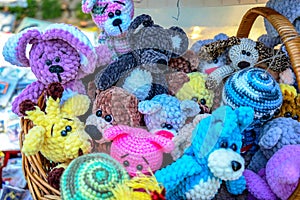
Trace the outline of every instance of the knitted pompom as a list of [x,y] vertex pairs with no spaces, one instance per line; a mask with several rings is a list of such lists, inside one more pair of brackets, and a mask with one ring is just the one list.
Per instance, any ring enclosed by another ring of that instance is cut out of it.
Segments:
[[272,118],[277,110],[280,109],[283,100],[282,95],[279,85],[269,73],[261,69],[257,68],[246,68],[236,73],[227,80],[223,89],[222,99],[225,105],[228,105],[235,109],[241,106],[247,106],[253,108],[255,112],[255,122],[251,125],[260,125]]
[[49,84],[47,89],[46,90],[46,94],[49,98],[51,96],[55,101],[58,97],[60,100],[63,94],[64,90],[63,86],[59,83],[58,82],[54,82],[54,83]]
[[70,164],[64,172],[61,178],[60,188],[61,190],[61,198],[64,200],[81,200],[87,199],[94,200],[101,199],[106,200],[111,200],[115,199],[115,198],[111,190],[116,187],[116,185],[121,183],[124,181],[129,179],[129,176],[126,171],[118,162],[108,155],[101,153],[95,154],[89,154],[81,156],[71,162]]

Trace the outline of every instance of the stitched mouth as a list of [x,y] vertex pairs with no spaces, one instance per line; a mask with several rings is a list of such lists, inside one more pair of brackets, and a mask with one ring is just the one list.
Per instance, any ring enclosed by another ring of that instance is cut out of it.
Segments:
[[62,81],[62,77],[61,79],[60,73],[57,73],[58,79],[61,84]]

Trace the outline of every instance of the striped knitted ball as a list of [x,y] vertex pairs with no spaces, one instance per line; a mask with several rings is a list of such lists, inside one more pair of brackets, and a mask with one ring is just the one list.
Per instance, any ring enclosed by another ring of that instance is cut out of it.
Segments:
[[258,125],[262,124],[266,121],[273,117],[274,113],[281,107],[283,99],[281,91],[279,85],[271,75],[267,72],[259,68],[246,68],[236,73],[227,80],[223,89],[222,99],[224,104],[230,106],[234,109],[241,106],[247,106],[253,108],[255,112],[255,121],[253,125]]
[[64,200],[87,200],[85,199],[93,200],[106,199],[108,200],[115,199],[112,190],[116,185],[121,183],[125,180],[129,180],[129,176],[124,168],[120,164],[107,154],[101,153],[96,153],[94,154],[87,154],[79,157],[71,162],[70,164],[64,172],[61,178],[61,198]]

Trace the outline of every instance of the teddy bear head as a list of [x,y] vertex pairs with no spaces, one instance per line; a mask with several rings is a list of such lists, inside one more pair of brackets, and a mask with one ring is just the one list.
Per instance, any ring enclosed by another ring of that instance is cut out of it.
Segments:
[[173,132],[174,135],[176,135],[177,131],[184,125],[187,118],[194,116],[200,112],[199,106],[196,102],[192,100],[188,100],[180,101],[176,97],[164,94],[157,95],[150,100],[141,101],[138,105],[138,109],[144,116],[144,120],[147,127],[151,132],[161,129],[165,129]]
[[106,129],[103,136],[107,139],[112,141],[111,149],[110,154],[113,158],[120,162],[126,169],[131,176],[135,176],[137,172],[141,172],[147,174],[151,171],[155,171],[161,168],[163,158],[163,153],[169,153],[173,150],[174,146],[172,139],[173,133],[163,130],[157,132],[153,134],[141,128],[134,128],[127,126],[119,125]]
[[107,35],[112,36],[117,36],[122,34],[127,31],[127,30],[134,15],[134,7],[133,0],[122,0],[118,1],[108,0],[82,0],[82,11],[85,13],[90,13],[96,25],[104,31]]
[[[26,111],[27,116],[24,117],[31,120],[35,126],[26,134],[23,144],[22,151],[27,156],[34,155],[40,151],[48,160],[58,163],[67,163],[71,160],[83,154],[89,153],[91,147],[88,134],[84,130],[84,125],[77,116],[82,115],[88,110],[90,102],[88,96],[76,94],[67,91],[67,95],[61,99],[57,98],[55,101],[51,96],[46,101],[46,108],[44,113],[38,106],[35,110]],[[64,98],[68,96],[68,100]]]
[[[58,82],[64,84],[72,80],[81,78],[93,72],[95,68],[97,55],[96,55],[95,50],[87,37],[80,30],[73,26],[65,24],[51,24],[43,31],[36,28],[29,28],[13,36],[6,42],[3,53],[4,56],[7,61],[15,65],[23,67],[31,67],[32,71],[40,82],[47,85],[53,82]],[[29,56],[27,59],[26,51],[28,45],[30,48]]]
[[244,169],[244,159],[241,157],[240,152],[242,145],[242,136],[241,132],[249,125],[252,123],[254,115],[253,109],[246,107],[240,107],[234,110],[228,106],[220,106],[217,110],[213,111],[211,115],[201,120],[200,122],[193,131],[193,137],[191,146],[185,151],[186,155],[194,156],[197,162],[201,165],[203,164],[208,166],[213,175],[223,180],[233,180],[237,179],[241,176]]

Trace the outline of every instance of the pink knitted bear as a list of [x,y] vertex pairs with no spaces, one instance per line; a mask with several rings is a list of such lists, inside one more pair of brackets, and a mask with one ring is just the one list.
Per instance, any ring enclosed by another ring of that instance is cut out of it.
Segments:
[[128,126],[120,125],[106,129],[103,136],[105,138],[112,141],[110,153],[111,156],[123,165],[131,176],[135,176],[137,172],[141,172],[147,175],[151,171],[153,172],[157,170],[161,167],[163,160],[163,153],[169,153],[174,149],[174,144],[172,141],[173,133],[163,130],[159,131],[154,134],[150,133],[144,129],[140,128],[133,128]]

